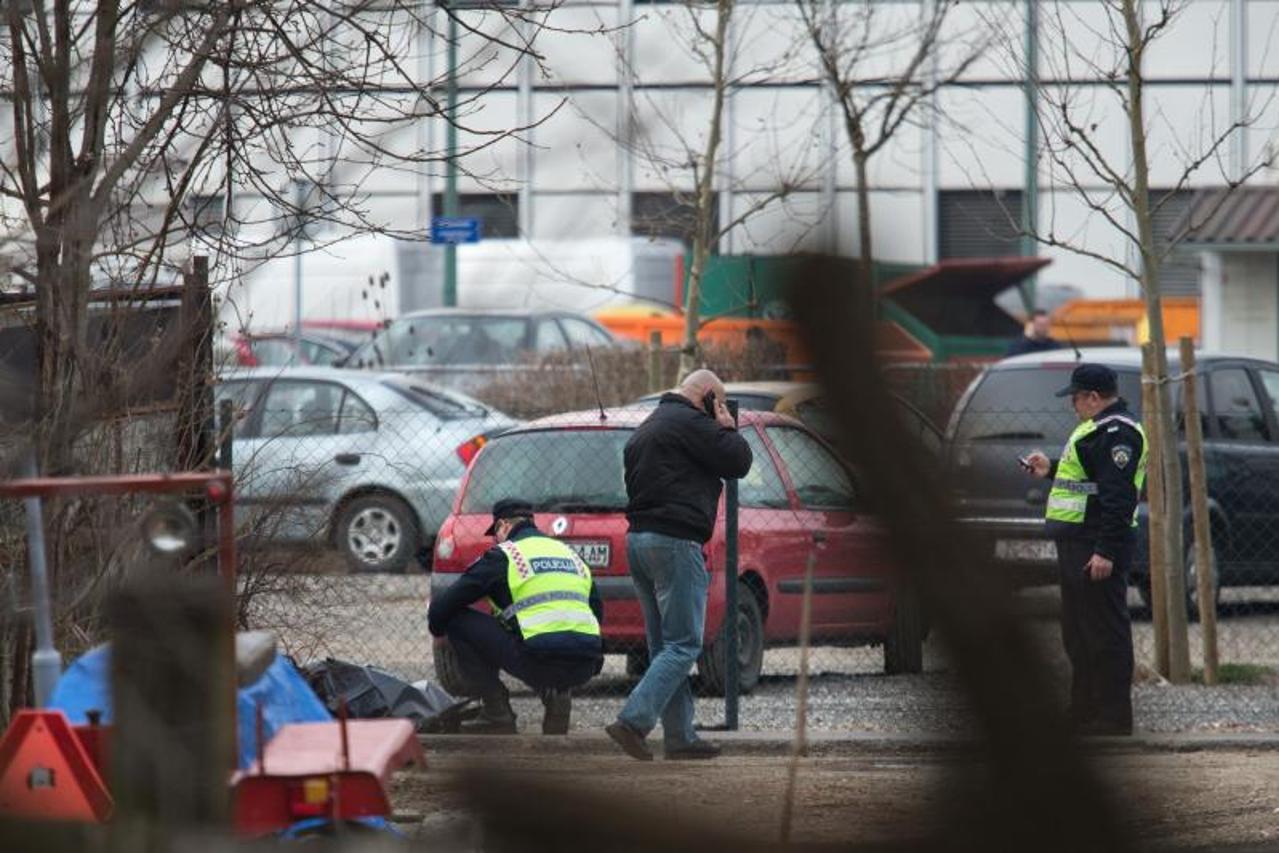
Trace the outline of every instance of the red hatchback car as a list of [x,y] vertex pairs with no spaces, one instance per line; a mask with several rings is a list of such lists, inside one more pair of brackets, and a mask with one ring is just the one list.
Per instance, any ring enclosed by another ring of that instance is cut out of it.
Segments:
[[[810,554],[814,556],[812,635],[814,643],[845,645],[883,644],[885,672],[918,672],[922,666],[922,627],[917,608],[899,602],[880,524],[861,509],[853,475],[824,441],[798,421],[769,412],[742,411],[740,427],[755,456],[751,472],[739,482],[739,656],[742,690],[751,690],[759,680],[765,646],[793,644],[798,639],[804,574]],[[574,547],[592,569],[606,606],[603,633],[607,652],[628,654],[628,671],[636,675],[646,664],[644,621],[627,571],[623,448],[635,428],[652,409],[566,414],[530,422],[492,439],[474,459],[462,483],[451,513],[440,529],[435,548],[432,591],[445,588],[493,543],[485,534],[494,502],[510,495],[532,501],[540,529]],[[725,559],[724,499],[713,537],[706,547],[711,578],[703,652],[698,670],[705,688],[719,693],[724,685]],[[445,641],[435,641],[436,674],[444,688],[461,693],[456,661]]]

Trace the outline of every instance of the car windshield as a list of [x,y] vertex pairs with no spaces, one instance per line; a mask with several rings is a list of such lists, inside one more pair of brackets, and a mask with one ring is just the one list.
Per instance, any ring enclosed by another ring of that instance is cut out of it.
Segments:
[[[1068,399],[1054,397],[1055,393],[1069,384],[1073,365],[1064,364],[1026,369],[992,370],[985,375],[966,406],[957,427],[956,440],[965,442],[999,441],[1047,442],[1051,447],[1064,442],[1078,422]],[[1119,371],[1119,392],[1134,413],[1140,414],[1140,377],[1133,371]]]
[[393,322],[353,354],[349,363],[358,366],[498,365],[517,362],[527,346],[528,318],[501,316],[433,315],[421,317],[404,317]]
[[475,461],[461,505],[462,513],[488,513],[497,501],[506,496],[529,500],[538,511],[582,512],[618,512],[624,509],[627,501],[623,471],[623,448],[631,433],[630,429],[561,429],[511,433],[492,440]]
[[482,417],[488,414],[488,409],[478,401],[462,395],[436,388],[430,388],[414,382],[396,379],[388,379],[383,382],[384,385],[411,402],[425,409],[435,416],[444,420],[471,417]]

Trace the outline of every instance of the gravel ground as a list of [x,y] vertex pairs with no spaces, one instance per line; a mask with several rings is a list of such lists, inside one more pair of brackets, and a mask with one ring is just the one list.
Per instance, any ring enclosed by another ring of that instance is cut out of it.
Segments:
[[[249,613],[255,626],[275,629],[292,655],[304,662],[329,656],[379,666],[410,680],[435,677],[425,615],[429,577],[297,575],[275,578],[275,588],[256,597]],[[943,651],[933,641],[926,645],[924,675],[884,677],[881,649],[820,647],[812,649],[808,726],[817,731],[866,731],[888,733],[961,733],[970,725],[963,700],[950,675]],[[1261,686],[1179,687],[1140,677],[1133,694],[1137,728],[1158,732],[1228,730],[1279,731],[1279,678]],[[1265,590],[1226,590],[1219,632],[1221,661],[1279,667],[1279,591]],[[767,651],[760,687],[740,700],[740,727],[747,730],[783,730],[793,727],[799,652],[791,647]],[[603,673],[580,692],[574,703],[574,728],[600,728],[615,716],[629,687],[623,655],[609,656]],[[1053,590],[1034,590],[1023,595],[1035,637],[1063,686],[1065,670],[1054,615],[1057,601]],[[513,683],[514,702],[523,730],[536,730],[542,713],[538,701],[521,686]],[[1152,653],[1151,625],[1142,618],[1134,599],[1134,636],[1140,672]],[[724,721],[723,698],[698,697],[698,724],[711,727]],[[1199,660],[1197,625],[1191,636],[1192,658]]]

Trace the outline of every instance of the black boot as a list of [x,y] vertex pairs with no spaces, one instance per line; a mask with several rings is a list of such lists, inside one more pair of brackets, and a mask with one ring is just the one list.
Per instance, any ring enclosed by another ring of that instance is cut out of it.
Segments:
[[461,734],[513,734],[517,733],[516,716],[511,707],[507,688],[499,683],[499,687],[481,697],[483,705],[479,714],[472,720],[468,721],[461,726]]
[[570,727],[571,705],[571,694],[570,690],[543,689],[540,693],[540,697],[545,710],[542,729],[544,735],[567,735]]

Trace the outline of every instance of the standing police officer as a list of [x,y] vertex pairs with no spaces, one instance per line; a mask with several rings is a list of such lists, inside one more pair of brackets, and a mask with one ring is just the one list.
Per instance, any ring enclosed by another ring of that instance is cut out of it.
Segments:
[[1062,636],[1072,671],[1069,717],[1076,731],[1084,735],[1129,735],[1132,730],[1131,689],[1133,666],[1133,647],[1127,600],[1127,575],[1135,542],[1136,510],[1146,473],[1147,446],[1142,426],[1118,396],[1116,372],[1101,364],[1081,364],[1072,372],[1071,383],[1056,396],[1069,398],[1080,423],[1067,441],[1060,460],[1052,460],[1036,450],[1024,462],[1034,476],[1053,479],[1046,510],[1047,531],[1056,541],[1060,576]]
[[[491,733],[515,733],[517,720],[509,702],[509,694],[498,675],[502,669],[538,691],[545,708],[543,734],[567,734],[570,722],[571,688],[583,684],[601,670],[603,661],[601,633],[602,603],[588,567],[570,547],[541,533],[533,523],[533,508],[527,501],[508,498],[497,501],[493,509],[493,522],[486,532],[497,541],[448,588],[432,599],[428,613],[429,631],[435,636],[447,636],[458,658],[462,677],[484,702],[478,722],[463,731]],[[469,605],[487,598],[495,615],[478,612]]]

